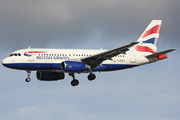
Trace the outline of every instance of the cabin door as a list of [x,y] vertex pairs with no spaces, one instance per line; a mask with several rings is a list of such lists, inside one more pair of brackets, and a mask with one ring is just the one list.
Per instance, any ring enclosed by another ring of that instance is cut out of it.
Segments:
[[130,53],[130,63],[135,63],[136,61],[136,57],[134,52],[132,50]]

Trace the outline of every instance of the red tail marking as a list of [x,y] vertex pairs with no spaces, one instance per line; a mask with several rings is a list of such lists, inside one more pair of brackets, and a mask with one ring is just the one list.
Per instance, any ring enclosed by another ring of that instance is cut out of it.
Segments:
[[144,52],[150,52],[154,54],[157,53],[155,51],[150,48],[146,46],[142,46],[136,45],[134,47],[137,51]]
[[150,34],[159,33],[160,33],[160,25],[157,25],[152,28],[146,31],[141,37],[142,38],[144,38],[150,35]]

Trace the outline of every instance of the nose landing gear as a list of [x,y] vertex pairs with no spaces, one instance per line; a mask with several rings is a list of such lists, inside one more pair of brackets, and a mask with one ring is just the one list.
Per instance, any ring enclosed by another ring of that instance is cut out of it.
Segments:
[[27,70],[27,74],[28,78],[25,79],[26,82],[30,82],[31,80],[30,76],[31,70]]

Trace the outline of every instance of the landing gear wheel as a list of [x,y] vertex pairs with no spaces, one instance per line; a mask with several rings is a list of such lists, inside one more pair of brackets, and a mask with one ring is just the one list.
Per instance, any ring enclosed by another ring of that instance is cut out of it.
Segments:
[[70,74],[68,75],[73,77],[73,81],[72,79],[71,84],[73,86],[77,86],[79,83],[80,82],[76,79],[75,78],[74,73],[68,73]]
[[30,78],[25,78],[27,79],[24,81],[29,82],[32,80]]
[[89,75],[88,76],[88,80],[91,81],[95,79],[96,78],[95,74],[91,74]]
[[73,86],[77,86],[79,83],[79,81],[75,79],[71,81],[71,85]]
[[31,70],[26,70],[27,72],[27,76],[28,76],[25,80],[26,82],[30,82],[31,80],[30,76],[31,72]]

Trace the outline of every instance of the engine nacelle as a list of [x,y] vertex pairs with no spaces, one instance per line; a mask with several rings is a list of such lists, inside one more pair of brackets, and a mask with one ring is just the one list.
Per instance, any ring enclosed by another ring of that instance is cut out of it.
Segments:
[[37,71],[36,75],[38,80],[45,81],[55,81],[59,80],[64,79],[65,76],[64,73],[60,73],[49,71]]
[[65,61],[61,63],[61,68],[63,71],[74,72],[85,71],[89,69],[89,66],[82,62],[72,61]]

